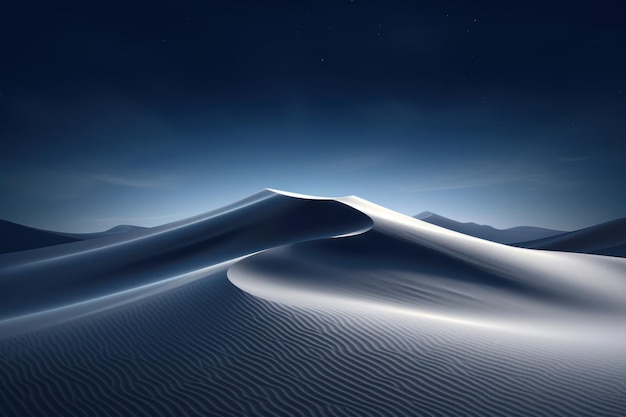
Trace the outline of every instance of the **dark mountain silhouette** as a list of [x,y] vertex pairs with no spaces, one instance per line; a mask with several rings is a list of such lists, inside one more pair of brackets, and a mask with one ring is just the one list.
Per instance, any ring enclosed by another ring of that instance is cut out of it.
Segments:
[[139,226],[127,225],[117,225],[105,231],[100,232],[86,233],[68,233],[54,232],[56,233],[79,240],[84,240],[104,237],[109,236],[117,236],[136,231],[142,230],[146,230],[148,228]]
[[550,237],[513,244],[516,246],[528,248],[539,249],[597,254],[613,256],[626,257],[626,217],[586,228]]
[[531,241],[561,234],[566,232],[561,231],[529,226],[522,226],[505,229],[497,229],[491,226],[478,224],[473,222],[464,223],[453,220],[428,211],[425,211],[413,217],[426,222],[468,235],[495,242],[509,244],[519,242]]

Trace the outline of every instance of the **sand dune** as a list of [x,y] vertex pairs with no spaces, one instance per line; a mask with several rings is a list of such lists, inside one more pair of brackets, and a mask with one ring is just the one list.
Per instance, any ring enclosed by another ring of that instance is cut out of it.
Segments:
[[342,304],[359,302],[365,308],[379,307],[400,308],[418,314],[436,316],[446,320],[454,320],[509,327],[511,319],[518,319],[515,323],[532,321],[541,322],[540,329],[551,322],[555,328],[563,328],[564,319],[588,321],[594,318],[602,323],[626,314],[626,259],[600,259],[586,255],[532,251],[489,242],[430,225],[391,211],[355,197],[337,199],[368,215],[374,224],[371,230],[349,238],[318,240],[269,250],[243,260],[229,269],[229,277],[234,284],[252,294],[275,301],[300,305]]
[[127,234],[131,234],[142,230],[146,230],[147,228],[138,226],[128,225],[117,225],[107,230],[99,232],[85,233],[69,233],[55,232],[58,234],[79,240],[95,239],[104,237],[113,236],[118,236]]
[[622,218],[594,226],[575,231],[541,239],[517,243],[514,245],[528,248],[596,254],[611,256],[626,257],[626,218]]
[[0,220],[0,254],[5,253],[15,252],[68,243],[80,240],[79,238],[71,236],[65,236],[52,232],[33,228],[2,220]]
[[467,236],[404,216],[356,197],[330,199],[266,190],[217,211],[131,234],[0,255],[0,416],[157,416],[182,415],[217,416],[621,416],[626,408],[626,327],[626,259],[516,248]]
[[146,228],[137,226],[123,225],[116,226],[108,230],[102,232],[86,233],[67,233],[38,229],[6,221],[0,219],[0,254],[16,252],[45,247],[53,246],[90,239],[95,239],[112,236],[119,236],[133,233],[142,230],[146,230]]
[[131,288],[193,271],[271,247],[303,240],[321,238],[349,233],[369,227],[371,220],[365,215],[339,202],[331,200],[305,200],[290,198],[268,191],[263,191],[230,207],[189,219],[127,235],[115,236],[0,256],[0,318],[24,314]]

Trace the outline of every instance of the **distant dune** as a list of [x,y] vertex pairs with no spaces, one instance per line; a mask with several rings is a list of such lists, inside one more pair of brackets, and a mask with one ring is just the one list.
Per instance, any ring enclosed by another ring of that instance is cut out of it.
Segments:
[[321,198],[267,189],[219,210],[150,229],[0,255],[0,416],[11,416],[393,416],[623,416],[626,404],[626,258],[543,251],[509,246],[455,232],[389,210],[357,197]]
[[427,211],[419,214],[414,217],[425,222],[468,235],[495,242],[508,244],[514,246],[526,248],[605,255],[611,256],[626,257],[626,217],[586,228],[570,232],[566,232],[529,226],[522,226],[506,229],[497,229],[487,225],[480,225],[472,222],[466,223],[458,222],[431,212]]
[[575,231],[541,239],[516,243],[515,246],[538,249],[596,254],[612,256],[626,257],[626,218],[622,218],[594,226]]
[[90,233],[70,233],[42,230],[2,220],[0,220],[0,254],[27,250],[58,245],[90,239],[93,239],[130,233],[145,229],[147,228],[137,226],[123,225],[116,226],[106,231]]
[[2,220],[0,220],[0,253],[8,253],[50,246],[73,242],[80,240],[80,239],[51,232],[37,229]]
[[459,222],[428,211],[425,211],[413,217],[420,220],[442,227],[468,235],[495,242],[508,244],[512,243],[529,241],[548,237],[564,233],[563,231],[528,226],[520,226],[507,229],[497,229],[488,225],[481,225],[472,222],[464,223]]
[[80,240],[94,239],[99,238],[111,236],[117,236],[123,234],[131,233],[147,229],[147,228],[138,226],[128,225],[119,225],[111,228],[105,231],[100,232],[86,233],[67,233],[55,232],[58,234]]

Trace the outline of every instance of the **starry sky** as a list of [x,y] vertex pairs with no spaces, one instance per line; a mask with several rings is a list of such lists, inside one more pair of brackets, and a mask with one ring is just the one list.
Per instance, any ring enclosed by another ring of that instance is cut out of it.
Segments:
[[357,195],[408,215],[428,210],[462,221],[474,221],[500,227],[531,225],[570,230],[626,216],[626,15],[622,1],[406,1],[384,0],[248,1],[22,1],[0,5],[0,218],[40,228],[76,232],[101,231],[118,224],[157,225],[217,208],[266,187],[324,196]]

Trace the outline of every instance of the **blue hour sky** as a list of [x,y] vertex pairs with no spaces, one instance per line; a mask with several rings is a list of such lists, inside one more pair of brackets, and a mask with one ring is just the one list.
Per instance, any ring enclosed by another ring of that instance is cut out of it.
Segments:
[[0,196],[0,218],[46,229],[81,232],[102,230],[118,224],[155,225],[214,209],[266,187],[318,195],[357,195],[406,214],[429,210],[455,219],[508,227],[525,224],[570,230],[626,216],[626,32],[624,8],[620,1],[340,1],[141,1],[47,2],[26,0],[0,6]]

